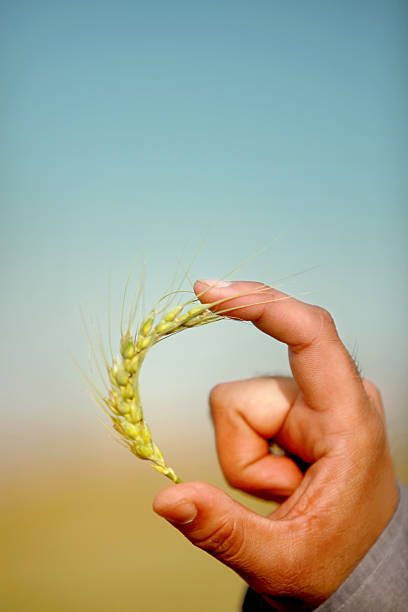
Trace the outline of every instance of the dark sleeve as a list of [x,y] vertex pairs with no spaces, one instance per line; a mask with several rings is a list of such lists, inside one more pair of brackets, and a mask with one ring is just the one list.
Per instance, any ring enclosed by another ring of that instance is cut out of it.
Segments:
[[[373,612],[379,610],[383,612],[406,612],[408,608],[408,489],[400,486],[400,497],[399,504],[395,513],[389,524],[365,556],[354,570],[330,598],[317,608],[315,612]],[[248,589],[242,608],[243,612],[265,612],[272,609],[261,596]],[[303,609],[295,606],[292,611]]]

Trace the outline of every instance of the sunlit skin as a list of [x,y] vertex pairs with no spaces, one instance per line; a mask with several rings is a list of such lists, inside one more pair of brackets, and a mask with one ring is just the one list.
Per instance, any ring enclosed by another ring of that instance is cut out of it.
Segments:
[[[332,317],[323,309],[292,299],[269,287],[263,294],[264,304],[256,304],[246,295],[230,300],[228,315],[250,321],[261,331],[287,345],[292,378],[278,377],[258,378],[220,384],[211,391],[210,402],[220,463],[227,480],[232,486],[260,497],[283,502],[269,517],[263,517],[247,509],[219,489],[204,482],[192,482],[173,485],[159,492],[154,502],[155,511],[169,520],[195,545],[205,550],[238,573],[277,610],[291,609],[295,600],[312,609],[328,598],[346,578],[373,544],[391,519],[398,501],[398,493],[388,444],[380,394],[374,384],[361,378],[353,361],[339,338]],[[262,285],[246,282],[223,283],[214,287],[214,281],[197,281],[194,288],[198,296],[205,290],[205,302],[212,303],[232,295],[247,293]],[[277,457],[269,452],[271,438],[287,451],[287,456]],[[293,457],[301,459],[302,470]]]

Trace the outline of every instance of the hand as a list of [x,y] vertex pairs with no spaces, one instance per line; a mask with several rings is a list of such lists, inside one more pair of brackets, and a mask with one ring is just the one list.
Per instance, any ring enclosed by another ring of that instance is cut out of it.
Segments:
[[[397,505],[398,495],[387,439],[380,394],[373,384],[361,379],[353,361],[340,340],[331,316],[323,309],[300,302],[271,288],[255,293],[262,285],[246,282],[222,283],[208,289],[210,282],[196,281],[195,290],[203,302],[209,303],[238,294],[253,292],[213,308],[235,307],[228,315],[250,321],[260,330],[287,345],[293,378],[271,377],[220,384],[211,392],[210,401],[214,421],[219,459],[226,478],[232,486],[263,498],[284,501],[269,517],[263,517],[247,509],[216,487],[200,482],[173,485],[159,492],[154,502],[155,511],[169,520],[194,544],[214,556],[237,572],[276,609],[283,610],[295,600],[312,609],[329,597],[345,579],[369,549],[387,525]],[[272,438],[287,451],[288,456],[276,457],[269,452],[269,443]],[[292,456],[298,457],[308,467],[304,474]]]

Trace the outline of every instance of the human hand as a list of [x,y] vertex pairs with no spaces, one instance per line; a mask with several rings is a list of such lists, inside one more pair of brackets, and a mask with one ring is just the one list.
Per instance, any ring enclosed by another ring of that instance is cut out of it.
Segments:
[[[252,322],[260,330],[287,345],[293,378],[276,377],[245,380],[217,385],[211,393],[210,402],[214,422],[219,459],[226,478],[232,486],[261,497],[284,502],[268,517],[263,517],[247,509],[216,487],[200,482],[173,485],[159,492],[154,501],[154,510],[174,524],[191,542],[232,568],[276,609],[283,610],[297,601],[312,609],[328,598],[351,572],[385,528],[396,508],[398,495],[387,439],[380,393],[373,384],[361,379],[353,361],[339,338],[332,317],[324,310],[288,297],[274,289],[268,287],[262,294],[260,305],[251,294],[228,301],[228,307],[238,307],[227,315]],[[258,283],[236,282],[207,288],[214,282],[197,281],[194,291],[207,303],[262,287]],[[273,438],[290,456],[279,457],[270,454],[269,442]],[[304,474],[292,457],[292,454],[309,466]]]

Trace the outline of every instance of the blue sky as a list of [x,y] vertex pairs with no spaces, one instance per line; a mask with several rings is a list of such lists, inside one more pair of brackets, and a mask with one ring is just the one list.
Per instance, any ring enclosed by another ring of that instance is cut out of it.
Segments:
[[[17,409],[27,422],[56,430],[88,408],[83,387],[70,361],[70,353],[87,358],[78,309],[81,302],[104,314],[109,274],[118,296],[136,252],[146,254],[152,295],[160,293],[184,248],[187,262],[205,233],[210,232],[192,272],[194,276],[217,277],[272,240],[272,247],[238,275],[268,281],[317,266],[286,285],[290,292],[312,292],[305,298],[330,308],[350,349],[356,349],[364,374],[381,384],[395,432],[407,424],[405,413],[406,384],[407,246],[407,4],[401,1],[175,2],[84,2],[1,2],[0,36],[2,81],[0,141],[0,239],[2,291],[1,405],[13,431],[18,429]],[[181,385],[192,388],[181,403],[181,413],[188,412],[195,392],[205,404],[207,388],[219,380],[286,368],[284,353],[247,328],[226,327],[200,332],[198,353],[196,339],[173,342],[174,361],[182,360],[187,345],[197,360],[182,365],[185,376],[176,387],[163,361],[168,349],[146,369],[146,398],[153,405],[162,401],[150,388],[159,370],[166,397],[176,396]],[[187,419],[201,419],[201,407]]]

